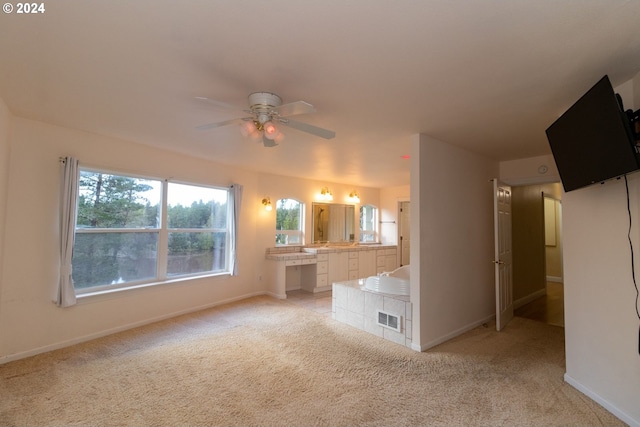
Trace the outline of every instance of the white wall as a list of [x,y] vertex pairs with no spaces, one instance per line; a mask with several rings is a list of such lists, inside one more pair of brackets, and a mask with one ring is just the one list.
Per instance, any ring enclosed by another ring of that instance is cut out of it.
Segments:
[[411,301],[413,305],[413,348],[421,351],[447,340],[488,320],[495,315],[494,266],[489,262],[493,257],[493,191],[490,179],[498,176],[499,169],[497,162],[423,135],[415,135],[411,143],[411,204],[412,232],[419,231],[419,239],[411,239]]
[[[10,133],[12,117],[4,101],[0,97],[0,291],[1,291],[1,275],[3,259],[3,246],[5,231],[6,203],[6,199],[8,188],[9,164],[10,142]],[[0,293],[0,313],[2,310],[2,291]]]
[[[634,419],[635,424],[640,425],[640,356],[638,352],[638,328],[640,323],[635,312],[635,291],[631,274],[631,260],[629,244],[627,239],[628,221],[625,186],[623,181],[610,181],[602,185],[594,186],[566,193],[563,198],[564,271],[566,363],[566,380],[572,384],[628,423],[633,423],[627,417]],[[640,195],[640,177],[637,173],[629,177],[632,213],[634,221],[640,220],[640,207],[637,202]],[[637,226],[631,235],[635,248],[640,248],[640,242]],[[636,263],[640,266],[640,259],[636,258]]]
[[[134,143],[11,116],[0,103],[0,199],[5,226],[1,249],[4,255],[0,272],[0,363],[67,345],[182,313],[267,292],[267,285],[259,279],[264,272],[265,248],[275,245],[275,212],[266,212],[259,201],[267,194],[274,201],[281,197],[296,197],[309,206],[322,186],[329,184],[334,193],[334,202],[344,202],[353,186],[317,182],[251,172]],[[82,165],[181,181],[224,186],[237,182],[244,186],[239,246],[239,276],[205,278],[115,293],[89,301],[85,300],[70,308],[58,308],[50,300],[57,280],[58,210],[60,167],[59,158],[68,155],[79,158]],[[379,189],[357,188],[361,196],[361,203],[379,204]],[[311,226],[309,211],[306,218],[307,233]],[[10,137],[6,137],[7,127],[11,129]]]
[[[640,425],[640,359],[638,338],[640,322],[635,311],[636,292],[632,281],[630,247],[627,239],[628,223],[627,202],[624,180],[616,180],[567,193],[563,197],[564,264],[565,286],[566,380],[601,404],[630,425]],[[636,256],[636,271],[640,271],[640,227],[640,172],[629,175],[631,210],[634,227],[631,234]],[[634,101],[623,97],[638,90],[630,90],[626,84],[621,92],[626,108],[631,108]],[[640,73],[633,81],[634,86],[640,86]],[[635,99],[635,109],[640,105],[640,97]]]

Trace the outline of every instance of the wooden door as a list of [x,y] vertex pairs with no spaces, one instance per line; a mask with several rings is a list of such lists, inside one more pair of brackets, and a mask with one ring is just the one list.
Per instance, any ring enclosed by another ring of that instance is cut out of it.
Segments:
[[400,213],[399,217],[400,221],[399,233],[400,233],[399,239],[400,243],[399,247],[400,251],[400,266],[409,265],[410,263],[410,201],[399,202],[399,207]]

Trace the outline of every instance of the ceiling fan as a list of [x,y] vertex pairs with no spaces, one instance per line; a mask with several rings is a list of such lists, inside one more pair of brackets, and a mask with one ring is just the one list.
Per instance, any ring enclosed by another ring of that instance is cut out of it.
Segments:
[[224,121],[202,125],[196,128],[200,130],[207,130],[233,124],[241,124],[241,133],[245,136],[250,136],[256,139],[262,137],[264,147],[274,147],[285,137],[280,130],[279,125],[287,126],[322,138],[329,139],[335,137],[335,132],[311,125],[307,123],[290,120],[288,116],[311,113],[316,111],[312,105],[304,101],[299,101],[283,104],[280,96],[267,92],[256,92],[250,94],[248,98],[249,104],[249,109],[242,109],[225,103],[202,97],[196,97],[197,100],[206,102],[224,108],[237,110],[249,114],[249,116],[236,118]]

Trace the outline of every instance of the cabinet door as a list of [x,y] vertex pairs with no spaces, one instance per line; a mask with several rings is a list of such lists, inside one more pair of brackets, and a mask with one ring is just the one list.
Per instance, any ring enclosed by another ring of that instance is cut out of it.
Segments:
[[376,263],[377,259],[375,250],[368,250],[364,251],[359,251],[359,278],[365,278],[371,276],[375,276],[377,271],[376,267]]
[[398,266],[396,265],[398,264],[397,259],[397,250],[395,249],[388,249],[386,250],[385,251],[385,263],[384,263],[386,272],[387,271],[391,271],[395,270]]
[[348,271],[349,264],[348,260],[349,260],[347,252],[339,252],[335,253],[330,253],[328,263],[328,276],[329,286],[335,282],[339,282],[346,281],[349,279],[349,269]]
[[397,259],[396,255],[386,255],[385,258],[385,265],[384,269],[389,272],[395,270],[397,267]]

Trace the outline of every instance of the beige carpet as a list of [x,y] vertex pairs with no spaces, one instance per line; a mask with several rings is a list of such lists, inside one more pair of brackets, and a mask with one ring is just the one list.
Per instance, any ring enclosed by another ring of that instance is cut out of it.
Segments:
[[0,425],[30,426],[52,425],[139,426],[457,426],[592,426],[624,424],[581,393],[563,382],[564,362],[563,329],[516,317],[503,332],[498,333],[490,326],[477,328],[424,354],[411,351],[292,304],[263,296],[128,331],[87,343],[0,366]]

